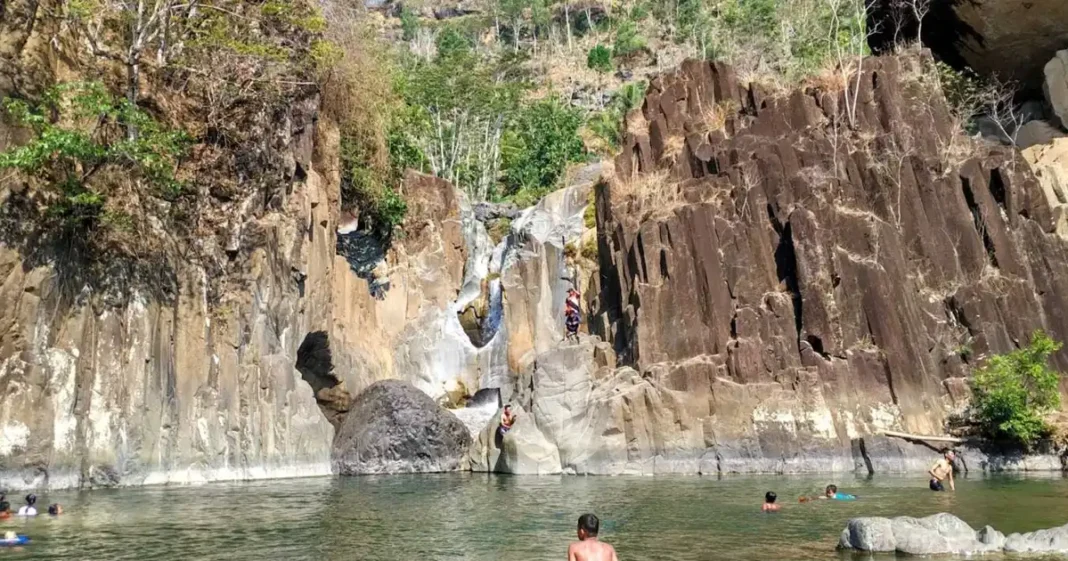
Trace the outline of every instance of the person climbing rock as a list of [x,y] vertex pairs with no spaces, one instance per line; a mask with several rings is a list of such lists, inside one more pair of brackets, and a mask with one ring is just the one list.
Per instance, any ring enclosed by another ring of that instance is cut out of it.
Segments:
[[565,340],[573,340],[577,343],[579,340],[578,332],[581,321],[579,313],[575,310],[568,310],[565,320],[565,325],[567,332]]
[[580,300],[580,293],[576,289],[572,288],[568,290],[565,306],[567,311],[573,310],[576,312],[580,312],[581,301]]
[[504,407],[501,417],[500,424],[498,431],[502,436],[509,431],[515,422],[516,416],[512,411],[510,405],[506,404]]
[[579,517],[577,531],[578,541],[570,544],[568,550],[568,561],[619,561],[613,546],[598,541],[599,525],[599,519],[594,514],[584,514]]
[[943,449],[943,457],[936,461],[929,471],[931,478],[929,482],[929,488],[933,491],[944,491],[943,482],[948,478],[950,490],[955,490],[953,475],[953,463],[955,459],[955,454],[951,449]]

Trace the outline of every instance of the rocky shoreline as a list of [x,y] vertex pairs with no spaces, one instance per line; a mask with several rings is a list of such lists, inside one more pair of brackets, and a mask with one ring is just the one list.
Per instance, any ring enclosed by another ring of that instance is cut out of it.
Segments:
[[989,526],[977,531],[957,517],[947,513],[941,513],[922,518],[902,517],[891,518],[869,517],[851,519],[839,538],[838,549],[877,553],[882,552],[893,552],[909,555],[962,555],[967,556],[1000,552],[1011,553],[1068,553],[1068,525],[1024,533],[1014,533],[1007,536]]

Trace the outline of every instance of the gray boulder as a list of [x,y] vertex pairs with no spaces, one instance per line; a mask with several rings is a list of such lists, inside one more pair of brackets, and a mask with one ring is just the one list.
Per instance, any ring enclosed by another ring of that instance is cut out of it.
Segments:
[[333,451],[333,465],[336,472],[343,475],[444,472],[464,469],[464,457],[471,443],[470,432],[457,417],[437,404],[427,395],[409,384],[394,380],[374,383],[356,397],[334,440]]
[[1060,527],[1040,530],[1023,534],[1017,533],[1012,534],[1005,539],[1004,550],[1008,552],[1031,553],[1068,553],[1068,524]]
[[873,552],[897,552],[911,555],[966,554],[982,553],[1001,550],[1004,538],[1000,533],[989,527],[977,532],[962,520],[948,513],[939,513],[925,518],[897,517],[892,519],[875,517],[858,518],[850,520],[840,537],[839,548]]
[[1068,50],[1062,50],[1045,66],[1044,71],[1045,76],[1044,91],[1046,98],[1062,127],[1068,128]]

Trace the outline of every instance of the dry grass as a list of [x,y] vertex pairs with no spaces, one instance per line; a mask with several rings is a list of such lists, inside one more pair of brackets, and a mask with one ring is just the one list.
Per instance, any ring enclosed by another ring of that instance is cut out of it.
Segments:
[[684,137],[680,136],[670,136],[665,142],[665,146],[660,158],[661,163],[672,164],[676,163],[683,152],[686,142]]

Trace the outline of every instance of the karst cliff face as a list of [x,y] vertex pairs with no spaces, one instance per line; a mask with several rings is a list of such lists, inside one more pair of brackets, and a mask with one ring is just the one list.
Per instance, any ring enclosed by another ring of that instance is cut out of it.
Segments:
[[[601,311],[593,329],[612,341],[623,362],[636,367],[664,396],[673,396],[672,424],[661,425],[653,442],[669,442],[686,433],[702,450],[695,455],[720,470],[851,468],[858,437],[889,429],[940,434],[948,413],[967,399],[967,371],[982,356],[1013,349],[1041,327],[1060,339],[1068,335],[1068,246],[1055,232],[1048,201],[1026,165],[1012,153],[956,137],[938,87],[925,78],[928,61],[922,58],[868,58],[862,77],[842,93],[815,89],[772,97],[740,84],[729,67],[694,61],[652,82],[640,114],[631,116],[627,143],[616,162],[618,179],[598,193],[598,225],[601,235]],[[1068,354],[1054,357],[1057,368],[1068,367]]]

